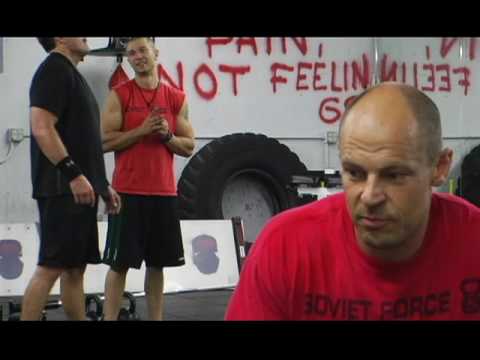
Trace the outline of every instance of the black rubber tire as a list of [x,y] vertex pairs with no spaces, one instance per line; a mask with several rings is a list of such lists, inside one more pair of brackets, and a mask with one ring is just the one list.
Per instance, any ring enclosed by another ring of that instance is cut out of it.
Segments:
[[179,213],[180,219],[224,219],[222,212],[222,198],[225,187],[229,179],[239,173],[249,173],[259,178],[270,190],[279,205],[277,213],[296,205],[296,193],[288,189],[292,174],[303,174],[308,170],[296,154],[285,145],[272,138],[260,134],[246,133],[237,133],[216,139],[204,146],[189,162],[183,171],[178,184]]

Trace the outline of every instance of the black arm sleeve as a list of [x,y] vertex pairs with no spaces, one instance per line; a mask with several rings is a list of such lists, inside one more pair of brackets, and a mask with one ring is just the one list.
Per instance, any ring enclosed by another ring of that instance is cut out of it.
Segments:
[[67,65],[59,61],[53,61],[55,59],[47,59],[52,61],[45,61],[39,68],[33,77],[30,92],[30,105],[44,109],[52,113],[60,118],[67,107],[72,80],[71,72]]

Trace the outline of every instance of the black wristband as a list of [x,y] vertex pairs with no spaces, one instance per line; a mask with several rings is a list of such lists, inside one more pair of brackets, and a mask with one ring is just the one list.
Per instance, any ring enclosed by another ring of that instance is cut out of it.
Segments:
[[164,136],[161,142],[163,143],[167,143],[168,142],[172,139],[173,135],[173,134],[169,129],[167,133],[165,136]]
[[67,179],[70,182],[74,179],[83,174],[80,168],[74,162],[68,155],[67,157],[62,160],[55,166]]

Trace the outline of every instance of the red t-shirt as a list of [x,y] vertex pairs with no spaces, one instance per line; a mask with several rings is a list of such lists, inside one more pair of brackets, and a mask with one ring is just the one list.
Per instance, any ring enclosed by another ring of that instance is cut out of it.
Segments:
[[430,219],[424,244],[415,257],[403,263],[385,264],[361,251],[356,241],[353,224],[346,207],[345,195],[340,193],[308,205],[287,211],[274,218],[263,231],[245,261],[239,283],[231,299],[226,315],[227,320],[443,320],[480,319],[480,210],[462,199],[446,194],[434,193],[430,213]]
[[[132,194],[172,196],[177,195],[177,188],[174,170],[174,155],[167,146],[161,143],[161,135],[153,134],[145,137],[137,143],[122,151],[115,152],[115,166],[112,184],[115,190],[119,192]],[[123,119],[122,131],[128,131],[141,125],[150,112],[151,107],[156,107],[164,116],[168,122],[170,130],[175,133],[177,122],[176,120],[185,99],[185,94],[179,90],[162,83],[157,90],[151,90],[140,88],[133,79],[114,88],[120,99],[122,105]]]

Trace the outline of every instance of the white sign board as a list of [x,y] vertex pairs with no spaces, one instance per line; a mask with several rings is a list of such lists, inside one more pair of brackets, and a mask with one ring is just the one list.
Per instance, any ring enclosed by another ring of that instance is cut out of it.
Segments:
[[[180,267],[170,268],[165,268],[165,293],[182,291],[221,288],[235,286],[239,278],[236,244],[231,220],[181,220],[181,226],[186,265]],[[0,226],[0,297],[22,296],[37,264],[39,247],[39,238],[36,224],[6,224]],[[87,266],[85,277],[85,293],[104,293],[105,278],[108,268],[105,264]],[[140,270],[133,269],[129,270],[126,285],[126,290],[132,292],[143,292],[145,265]],[[103,251],[106,239],[107,223],[98,222],[100,250]],[[60,291],[58,280],[50,294],[58,295]]]
[[181,221],[181,226],[185,256],[186,266],[165,269],[165,292],[207,289],[235,286],[239,278],[239,271],[234,237],[232,223],[230,220],[190,220],[186,221]]
[[9,224],[0,226],[0,296],[15,296],[22,295],[35,268],[38,258],[39,245],[37,228],[35,224]]

